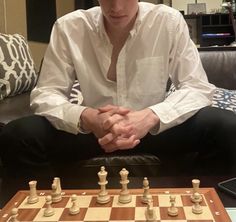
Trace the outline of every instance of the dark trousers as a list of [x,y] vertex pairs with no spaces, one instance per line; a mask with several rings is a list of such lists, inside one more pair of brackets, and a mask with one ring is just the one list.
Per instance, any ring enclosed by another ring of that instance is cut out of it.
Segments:
[[[21,172],[28,173],[35,170],[39,173],[41,169],[45,168],[49,172],[55,166],[70,164],[78,161],[104,154],[93,134],[84,135],[82,134],[75,135],[55,129],[46,118],[34,115],[13,121],[6,125],[1,132],[0,137],[0,153],[3,164],[10,174],[20,175]],[[215,160],[213,167],[218,167],[226,168],[226,162],[229,170],[235,170],[236,154],[236,116],[233,112],[210,107],[205,107],[192,117],[183,123],[179,125],[154,136],[149,134],[141,140],[141,143],[129,152],[143,152],[156,155],[165,161],[172,159],[169,163],[177,159],[184,154],[196,152],[205,158]]]

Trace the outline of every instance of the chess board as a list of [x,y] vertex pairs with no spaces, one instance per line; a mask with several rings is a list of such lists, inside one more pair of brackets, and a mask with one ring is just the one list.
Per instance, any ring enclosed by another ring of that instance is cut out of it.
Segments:
[[[45,221],[50,222],[72,221],[99,222],[105,222],[109,221],[114,222],[142,222],[146,221],[145,212],[147,205],[142,203],[141,198],[143,193],[143,189],[130,189],[130,193],[132,196],[132,202],[125,204],[121,204],[118,202],[118,198],[120,190],[116,189],[109,189],[108,191],[111,196],[111,201],[106,204],[99,204],[95,201],[99,190],[63,190],[63,196],[61,202],[51,204],[55,210],[55,214],[49,218],[42,215],[45,208],[45,197],[51,194],[51,191],[44,190],[38,190],[39,200],[36,204],[27,204],[27,196],[29,195],[29,191],[18,191],[16,194],[6,205],[0,212],[0,221],[5,222],[9,221],[12,208],[18,208],[18,215],[17,219],[20,221],[26,221],[41,222]],[[192,188],[178,188],[176,189],[150,189],[153,199],[153,204],[157,217],[157,222],[168,222],[172,221],[185,222],[230,222],[230,219],[214,188],[200,188],[199,191],[202,197],[202,201],[201,205],[203,209],[203,214],[192,214],[192,204],[190,197],[192,193]],[[78,197],[78,201],[80,208],[79,214],[73,215],[69,215],[69,209],[71,206],[71,195],[75,193]],[[167,210],[170,205],[169,197],[173,194],[176,198],[176,206],[179,212],[177,217],[168,216]]]

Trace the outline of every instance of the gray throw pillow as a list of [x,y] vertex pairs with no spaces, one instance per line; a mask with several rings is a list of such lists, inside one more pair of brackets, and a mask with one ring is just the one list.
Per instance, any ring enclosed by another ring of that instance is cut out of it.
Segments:
[[37,81],[38,75],[36,70],[35,65],[30,52],[28,44],[23,36],[16,34],[11,35],[5,34],[0,34],[0,100],[4,99],[5,97],[14,96],[30,90],[34,87]]

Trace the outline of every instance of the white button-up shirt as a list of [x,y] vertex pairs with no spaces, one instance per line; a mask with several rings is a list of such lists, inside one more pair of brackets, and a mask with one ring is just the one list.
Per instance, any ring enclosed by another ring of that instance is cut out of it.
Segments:
[[[45,55],[42,68],[37,85],[31,95],[31,105],[36,114],[44,116],[58,129],[77,134],[81,113],[87,107],[97,108],[108,104],[112,104],[138,110],[150,107],[159,117],[161,122],[159,130],[153,130],[153,134],[158,133],[183,122],[194,114],[200,109],[211,104],[211,98],[215,87],[209,84],[201,63],[198,52],[194,44],[190,39],[187,25],[181,14],[176,10],[163,5],[157,5],[141,2],[139,6],[139,12],[134,26],[128,38],[119,55],[116,68],[116,83],[106,78],[111,61],[112,46],[104,28],[102,13],[100,7],[95,7],[88,10],[77,10],[58,19],[53,28],[49,45]],[[83,98],[78,105],[70,103],[68,99],[75,78],[79,81]],[[166,87],[169,76],[178,90],[166,98]]]

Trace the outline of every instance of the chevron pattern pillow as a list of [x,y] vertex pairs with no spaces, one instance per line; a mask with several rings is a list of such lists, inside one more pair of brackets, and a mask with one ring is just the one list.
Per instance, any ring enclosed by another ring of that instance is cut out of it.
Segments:
[[38,75],[36,71],[35,65],[30,52],[28,44],[23,36],[16,34],[11,35],[5,34],[0,34],[0,101],[6,97],[14,96],[30,90],[34,87],[37,81]]

